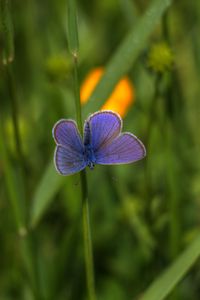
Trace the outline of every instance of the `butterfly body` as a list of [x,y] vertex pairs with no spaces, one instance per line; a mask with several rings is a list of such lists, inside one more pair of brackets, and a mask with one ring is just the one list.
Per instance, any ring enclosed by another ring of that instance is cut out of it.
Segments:
[[111,111],[101,111],[93,114],[85,121],[84,128],[84,136],[82,140],[76,124],[73,120],[61,120],[56,123],[53,129],[53,134],[56,144],[55,157],[54,155],[55,166],[58,172],[63,175],[70,175],[82,170],[87,166],[92,170],[96,164],[108,165],[117,164],[125,164],[134,162],[141,159],[147,154],[144,146],[140,140],[137,137],[130,133],[121,133],[122,121],[119,115]]
[[92,147],[90,144],[86,144],[88,145],[84,145],[84,158],[86,162],[86,164],[90,169],[94,169],[94,168],[96,161],[95,155]]
[[86,165],[92,170],[93,170],[96,162],[96,160],[92,145],[91,144],[91,133],[90,126],[88,121],[85,122],[84,131],[84,143],[83,141],[84,147],[84,158],[86,162]]
[[90,144],[91,142],[91,133],[90,126],[88,121],[85,121],[84,130],[84,145],[86,146]]

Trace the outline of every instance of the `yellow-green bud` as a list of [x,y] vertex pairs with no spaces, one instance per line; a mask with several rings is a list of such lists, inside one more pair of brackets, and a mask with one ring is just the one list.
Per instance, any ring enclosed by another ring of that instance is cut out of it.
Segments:
[[148,56],[147,62],[148,66],[156,72],[158,72],[162,73],[166,71],[171,69],[173,65],[174,59],[173,53],[169,45],[165,42],[161,42],[153,45],[152,46],[150,49]]

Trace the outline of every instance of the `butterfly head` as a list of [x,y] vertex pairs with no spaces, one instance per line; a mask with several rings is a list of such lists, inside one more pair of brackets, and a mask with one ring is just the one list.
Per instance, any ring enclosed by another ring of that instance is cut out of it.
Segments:
[[88,162],[88,168],[89,166],[90,170],[93,170],[95,165],[95,163],[91,161]]

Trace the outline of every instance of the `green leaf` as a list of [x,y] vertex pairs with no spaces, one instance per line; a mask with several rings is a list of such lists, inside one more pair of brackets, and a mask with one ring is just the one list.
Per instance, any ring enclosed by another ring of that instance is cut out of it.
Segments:
[[37,225],[41,218],[53,199],[53,198],[60,188],[64,183],[66,179],[65,177],[61,176],[56,173],[55,168],[52,161],[51,161],[46,170],[36,190],[33,200],[33,205],[31,211],[31,226],[34,227]]
[[112,57],[108,64],[104,75],[95,89],[88,102],[85,108],[86,114],[90,113],[98,108],[100,108],[111,93],[113,89],[122,76],[128,72],[139,55],[144,48],[146,44],[147,40],[153,31],[160,20],[162,16],[173,0],[153,0],[150,6],[144,15],[140,20],[136,26],[128,33],[124,40],[119,47]]
[[198,236],[184,252],[176,259],[174,263],[165,270],[164,273],[159,276],[158,277],[150,286],[140,299],[141,300],[161,300],[166,298],[173,289],[180,281],[200,256],[200,236]]

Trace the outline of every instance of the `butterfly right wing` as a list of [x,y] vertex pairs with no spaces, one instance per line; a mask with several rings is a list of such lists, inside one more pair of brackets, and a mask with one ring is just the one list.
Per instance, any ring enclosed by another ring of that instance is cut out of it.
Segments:
[[84,157],[84,149],[82,141],[75,122],[71,120],[64,120],[64,119],[57,122],[53,128],[53,136],[56,143],[57,144],[54,156],[54,161],[56,169],[61,175],[71,175],[78,172],[82,170],[86,167],[86,163]]
[[143,144],[137,137],[132,134],[128,132],[127,133],[123,133],[121,134],[113,140],[107,146],[106,144],[101,147],[95,154],[96,158],[96,163],[99,164],[107,165],[118,164],[127,164],[132,163],[141,159],[145,157],[146,153],[146,152],[145,148]]
[[122,126],[122,121],[120,117],[117,113],[110,111],[100,111],[93,114],[85,121],[84,132],[84,143],[90,143],[91,146],[94,152],[98,151],[107,144],[108,144],[115,138],[120,134]]

